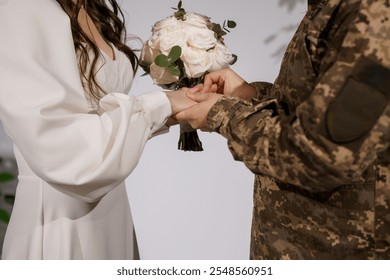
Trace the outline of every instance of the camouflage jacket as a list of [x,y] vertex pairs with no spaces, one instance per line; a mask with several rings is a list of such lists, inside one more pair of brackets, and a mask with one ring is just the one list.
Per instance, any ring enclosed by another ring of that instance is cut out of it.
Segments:
[[311,0],[308,10],[285,53],[279,74],[273,84],[262,82],[252,83],[257,89],[258,97],[249,102],[230,97],[222,97],[212,108],[208,116],[209,131],[215,131],[227,138],[229,147],[236,160],[243,161],[256,176],[255,181],[251,249],[251,259],[390,259],[390,21],[390,5],[388,0],[337,0],[319,1]]

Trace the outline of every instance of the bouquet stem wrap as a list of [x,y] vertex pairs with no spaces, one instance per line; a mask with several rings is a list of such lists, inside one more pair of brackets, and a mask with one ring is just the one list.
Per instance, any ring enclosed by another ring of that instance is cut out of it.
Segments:
[[180,137],[178,143],[178,148],[179,150],[188,151],[203,151],[202,143],[199,138],[198,135],[197,130],[192,128],[188,123],[181,123],[180,126]]
[[[186,123],[180,123],[180,135],[178,143],[178,149],[184,151],[203,151],[203,148],[201,140],[200,140],[196,129],[192,128],[190,124]],[[193,87],[203,81],[200,79],[185,79],[182,81],[184,84],[184,86],[189,87],[187,88]],[[180,89],[180,85],[175,85],[173,90],[177,90]]]

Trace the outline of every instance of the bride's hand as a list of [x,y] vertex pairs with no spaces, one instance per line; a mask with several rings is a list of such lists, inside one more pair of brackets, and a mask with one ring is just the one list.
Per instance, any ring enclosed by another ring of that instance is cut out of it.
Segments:
[[166,94],[171,104],[172,112],[172,116],[183,110],[184,110],[198,103],[187,97],[186,93],[189,92],[189,88],[181,88],[181,89],[174,91],[166,92]]

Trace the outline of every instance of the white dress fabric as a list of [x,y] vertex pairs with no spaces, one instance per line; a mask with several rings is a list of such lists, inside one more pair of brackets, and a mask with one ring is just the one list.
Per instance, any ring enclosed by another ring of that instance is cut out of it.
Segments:
[[102,52],[100,69],[97,78],[109,93],[98,103],[98,113],[94,112],[86,98],[80,80],[68,17],[55,0],[0,0],[0,51],[0,118],[7,133],[13,141],[19,170],[19,179],[13,211],[4,242],[2,259],[131,259],[133,255],[132,222],[124,180],[136,166],[147,140],[162,127],[171,112],[171,108],[165,93],[158,91],[145,94],[138,97],[130,97],[126,94],[130,88],[133,74],[130,64],[122,53],[117,50],[115,61]]

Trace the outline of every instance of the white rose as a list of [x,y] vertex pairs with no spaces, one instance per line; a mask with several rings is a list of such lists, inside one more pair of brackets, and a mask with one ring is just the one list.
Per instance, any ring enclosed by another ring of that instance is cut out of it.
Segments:
[[150,48],[157,49],[161,48],[160,47],[160,32],[157,32],[153,34],[152,35],[148,40],[147,43],[148,44]]
[[183,30],[181,25],[178,25],[177,28],[170,30],[172,29],[164,29],[160,31],[160,49],[161,53],[168,55],[169,52],[173,46],[180,46],[183,50],[186,48],[187,44],[187,38],[188,36],[184,30]]
[[187,24],[202,28],[207,28],[207,27],[210,23],[210,18],[206,16],[195,13],[193,13],[189,12],[184,15],[184,20]]
[[161,85],[170,84],[178,81],[179,79],[179,77],[178,76],[174,76],[167,68],[158,66],[154,63],[152,63],[150,67],[150,75],[154,83]]
[[140,57],[140,64],[147,65],[151,65],[154,61],[155,57],[160,54],[160,51],[157,49],[151,48],[149,42],[146,42],[143,47]]
[[197,78],[203,75],[210,67],[212,62],[207,52],[206,51],[192,48],[187,48],[185,52],[183,53],[181,58],[184,64],[185,70],[187,74],[190,78]]
[[175,16],[171,16],[167,18],[166,18],[155,23],[153,27],[152,28],[152,33],[154,33],[158,32],[163,29],[176,25],[178,21],[176,17]]
[[190,47],[206,50],[210,49],[214,47],[217,41],[217,40],[213,31],[206,28],[188,27],[185,29],[188,34],[188,40],[187,42]]
[[214,49],[208,51],[209,54],[212,61],[209,71],[214,71],[226,68],[233,62],[234,58],[232,54],[227,47],[223,44],[219,42],[218,41]]

